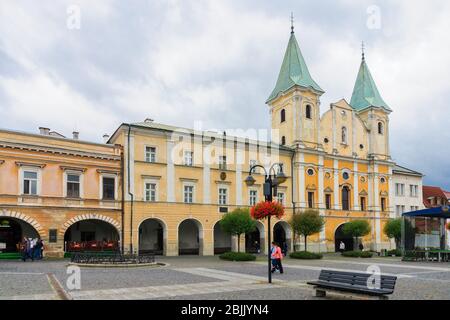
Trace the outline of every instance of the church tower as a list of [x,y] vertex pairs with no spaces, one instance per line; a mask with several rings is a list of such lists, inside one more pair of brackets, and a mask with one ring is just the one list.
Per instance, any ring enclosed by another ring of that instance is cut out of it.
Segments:
[[370,131],[369,138],[369,157],[376,160],[390,160],[389,139],[389,115],[392,111],[382,98],[375,83],[367,65],[364,52],[363,51],[361,64],[354,88],[350,104],[354,108],[366,125]]
[[292,24],[291,33],[287,48],[275,87],[266,102],[270,108],[271,124],[273,132],[272,141],[290,147],[298,146],[305,147],[315,147],[319,145],[320,109],[320,97],[324,92],[316,82],[312,79],[294,33],[294,28]]

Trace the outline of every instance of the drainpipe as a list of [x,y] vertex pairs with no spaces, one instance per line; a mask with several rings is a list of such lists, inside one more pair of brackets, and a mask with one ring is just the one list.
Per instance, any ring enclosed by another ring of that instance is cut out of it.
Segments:
[[294,198],[294,162],[295,152],[293,152],[291,159],[291,199],[293,207],[293,214],[295,215],[296,206]]
[[131,191],[130,186],[130,142],[131,126],[132,125],[128,124],[128,135],[127,140],[128,138],[127,151],[128,152],[127,159],[127,171],[128,191],[128,195],[129,195],[131,199],[130,206],[130,252],[132,255],[133,251],[133,243],[132,245],[133,237],[133,211],[134,199],[134,195]]
[[121,222],[122,226],[121,235],[121,252],[123,255],[124,251],[124,245],[125,227],[124,229],[125,223],[125,195],[124,176],[125,172],[124,155],[124,147],[120,145],[121,153],[121,175],[122,195],[121,204],[122,208],[121,213]]

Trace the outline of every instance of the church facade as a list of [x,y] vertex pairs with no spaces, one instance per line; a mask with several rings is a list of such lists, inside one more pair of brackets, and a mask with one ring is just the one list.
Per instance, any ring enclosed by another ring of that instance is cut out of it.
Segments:
[[370,73],[364,54],[350,103],[344,100],[331,104],[330,109],[321,116],[320,99],[324,92],[311,76],[293,31],[292,31],[275,87],[266,102],[270,111],[272,130],[271,143],[204,131],[173,127],[155,122],[150,119],[140,123],[122,124],[111,137],[109,142],[124,145],[125,173],[125,231],[125,249],[142,252],[156,250],[166,255],[191,254],[209,255],[237,247],[237,240],[226,235],[220,230],[218,223],[225,212],[229,212],[238,207],[248,207],[264,199],[262,187],[264,179],[263,172],[259,172],[255,186],[248,187],[243,183],[252,165],[261,164],[266,167],[279,162],[288,178],[274,196],[286,206],[286,215],[282,220],[274,222],[270,231],[265,222],[258,222],[258,230],[242,239],[241,250],[253,251],[253,243],[258,243],[263,250],[269,231],[278,242],[288,242],[288,248],[304,246],[301,239],[294,239],[288,221],[293,214],[309,208],[317,209],[325,219],[326,225],[321,233],[312,237],[307,249],[315,251],[335,251],[339,242],[344,241],[350,250],[354,242],[342,233],[343,224],[356,219],[366,219],[371,225],[371,233],[363,239],[365,248],[376,250],[390,247],[390,242],[383,233],[383,226],[392,215],[392,172],[394,165],[389,152],[389,115],[392,111],[382,98]]

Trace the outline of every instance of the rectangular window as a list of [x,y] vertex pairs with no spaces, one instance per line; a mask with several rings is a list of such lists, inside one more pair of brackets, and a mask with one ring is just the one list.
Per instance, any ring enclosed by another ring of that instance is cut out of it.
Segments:
[[154,147],[146,147],[145,150],[145,161],[148,162],[152,163],[156,162],[156,148]]
[[326,209],[331,209],[331,194],[326,194],[325,197],[325,201]]
[[193,200],[194,186],[190,186],[186,185],[185,187],[184,185],[184,203],[193,203]]
[[[257,165],[257,160],[250,160],[249,165],[249,171],[253,166]],[[255,173],[259,173],[259,168],[257,168],[259,167],[255,168],[253,172]]]
[[308,207],[310,208],[314,208],[314,192],[308,192]]
[[37,195],[37,181],[38,177],[37,176],[37,172],[29,171],[24,171],[23,176],[23,194],[28,195]]
[[70,198],[79,198],[80,196],[80,175],[72,174],[67,174],[67,197]]
[[418,185],[410,185],[410,196],[413,197],[418,197]]
[[225,188],[219,188],[219,205],[227,205],[227,189]]
[[404,196],[405,194],[405,186],[404,184],[396,183],[396,188],[395,190],[396,196]]
[[185,151],[184,154],[184,164],[187,166],[193,166],[193,152],[189,151]]
[[156,200],[156,184],[154,183],[146,183],[145,186],[145,201],[151,202],[155,202]]
[[382,197],[384,198],[381,198],[381,211],[384,212],[386,211],[386,198]]
[[252,206],[256,205],[257,201],[257,190],[250,190],[249,195],[249,205]]
[[361,211],[366,211],[366,201],[365,197],[361,197],[360,199],[360,203]]
[[226,156],[219,156],[219,169],[222,170],[227,170],[227,167]]
[[278,202],[280,202],[284,207],[285,203],[285,194],[280,192],[277,194]]
[[107,177],[103,177],[103,200],[115,200],[115,178]]
[[396,215],[398,218],[401,214],[401,206],[400,205],[396,205]]

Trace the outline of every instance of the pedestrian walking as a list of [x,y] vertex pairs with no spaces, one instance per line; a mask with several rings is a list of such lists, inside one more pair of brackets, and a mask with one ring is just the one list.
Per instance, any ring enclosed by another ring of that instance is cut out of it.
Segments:
[[42,258],[43,243],[41,239],[39,237],[39,240],[38,238],[34,247],[34,258],[37,260],[41,260]]
[[20,244],[20,245],[22,257],[22,261],[24,261],[24,262],[29,258],[33,260],[32,256],[31,255],[31,240],[27,238],[25,236]]
[[272,269],[272,273],[273,273],[277,270],[281,271],[280,272],[280,274],[283,274],[284,273],[282,264],[281,260],[283,259],[283,255],[281,251],[281,248],[274,242],[272,242],[272,248],[271,255],[273,268]]
[[360,242],[359,246],[359,250],[362,251],[364,250],[364,247],[362,242]]
[[342,241],[341,240],[339,247],[340,252],[343,253],[345,250],[345,243]]
[[287,242],[284,242],[283,245],[282,252],[284,257],[286,257],[288,252],[288,247]]

